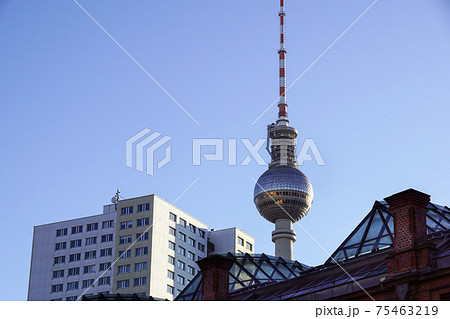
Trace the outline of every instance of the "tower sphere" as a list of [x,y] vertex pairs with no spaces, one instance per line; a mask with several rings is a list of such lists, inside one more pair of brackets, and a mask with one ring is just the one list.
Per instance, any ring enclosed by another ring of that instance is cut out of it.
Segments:
[[282,219],[288,219],[295,223],[306,215],[311,207],[313,200],[313,188],[308,178],[298,169],[289,165],[278,165],[270,168],[259,177],[254,189],[254,202],[259,212],[264,218],[273,223],[277,220]]

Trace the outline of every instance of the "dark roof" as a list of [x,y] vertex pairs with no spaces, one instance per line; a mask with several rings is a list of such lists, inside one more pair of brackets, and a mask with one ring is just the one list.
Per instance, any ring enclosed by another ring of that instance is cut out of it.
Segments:
[[[263,254],[238,254],[233,265],[230,270],[229,283],[229,292],[257,285],[265,285],[270,283],[283,281],[300,276],[300,274],[311,267],[300,263],[296,261],[286,260],[282,258],[270,256]],[[202,275],[201,271],[176,298],[176,301],[201,300],[201,283]],[[234,256],[230,252],[228,255]]]
[[135,294],[119,294],[121,293],[113,294],[108,294],[98,293],[100,294],[91,295],[87,295],[89,296],[83,295],[82,297],[82,301],[168,301],[167,299],[157,298],[149,296],[142,296]]
[[[372,209],[325,263],[316,267],[309,267],[300,263],[266,255],[236,255],[236,261],[230,271],[230,279],[229,300],[309,300],[318,294],[321,300],[336,298],[341,294],[359,291],[379,284],[381,278],[385,277],[387,273],[387,265],[386,258],[393,249],[393,215],[386,201],[376,201]],[[429,203],[426,217],[429,239],[436,244],[438,249],[433,256],[437,263],[446,267],[450,267],[450,235],[450,211],[449,207]],[[175,300],[201,300],[201,274],[200,272]]]
[[[361,222],[344,241],[330,257],[325,263],[328,263],[345,260],[390,247],[393,243],[393,218],[392,213],[388,205],[385,201],[376,201],[372,209]],[[428,235],[438,232],[447,231],[450,227],[450,209],[445,206],[429,203],[426,218]]]

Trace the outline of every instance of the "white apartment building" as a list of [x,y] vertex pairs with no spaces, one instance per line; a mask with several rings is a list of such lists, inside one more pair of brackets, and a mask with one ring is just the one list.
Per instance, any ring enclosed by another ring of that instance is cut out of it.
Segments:
[[117,236],[116,245],[116,257],[117,261],[114,268],[114,280],[113,293],[135,293],[142,295],[164,298],[171,300],[189,283],[199,270],[196,261],[207,256],[207,225],[203,223],[155,195],[119,201],[116,231]]
[[112,292],[112,271],[108,269],[112,263],[114,254],[115,226],[116,213],[113,205],[105,206],[103,214],[43,225],[34,227],[33,242],[28,295],[28,300],[76,300],[84,291],[90,287],[88,294]]
[[213,244],[212,250],[213,248],[213,254],[225,254],[229,252],[236,254],[244,254],[246,253],[253,254],[255,245],[254,242],[254,238],[239,229],[235,227],[231,228],[218,230],[211,229],[208,233],[208,237],[209,245]]
[[104,205],[103,214],[38,226],[34,227],[33,244],[29,285],[28,300],[77,300],[83,295],[102,293],[135,294],[173,300],[200,271],[196,261],[210,254],[243,253],[254,253],[254,239],[237,228],[209,231],[207,225],[155,195],[119,200],[115,205]]

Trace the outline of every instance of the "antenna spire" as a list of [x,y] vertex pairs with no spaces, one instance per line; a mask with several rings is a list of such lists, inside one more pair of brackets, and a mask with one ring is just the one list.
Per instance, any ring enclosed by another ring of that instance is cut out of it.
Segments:
[[285,17],[286,15],[284,5],[285,0],[280,0],[280,9],[279,13],[280,21],[280,49],[278,50],[279,58],[279,89],[280,91],[278,107],[279,107],[278,118],[277,123],[280,125],[287,125],[289,122],[287,118],[287,112],[286,89],[286,54],[287,52],[285,46]]

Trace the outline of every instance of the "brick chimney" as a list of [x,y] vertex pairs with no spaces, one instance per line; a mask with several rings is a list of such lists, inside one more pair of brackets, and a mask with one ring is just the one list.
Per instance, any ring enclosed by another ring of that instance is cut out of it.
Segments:
[[394,230],[394,251],[392,255],[388,260],[388,277],[421,269],[431,267],[431,262],[430,253],[433,248],[433,244],[427,241],[427,232],[426,217],[427,207],[431,196],[413,189],[409,189],[385,198],[386,202],[388,203],[393,214]]
[[230,254],[226,256],[215,255],[202,259],[197,262],[201,270],[202,276],[202,300],[207,301],[218,301],[227,299],[229,291],[229,272],[236,258]]

